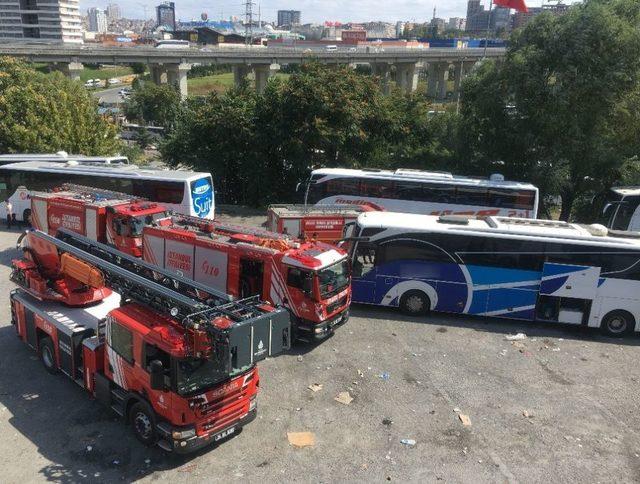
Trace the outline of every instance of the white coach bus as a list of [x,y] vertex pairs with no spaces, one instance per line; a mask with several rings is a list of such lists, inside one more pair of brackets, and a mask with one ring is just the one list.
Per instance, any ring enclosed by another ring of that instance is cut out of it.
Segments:
[[555,221],[499,217],[470,218],[455,216],[431,216],[385,212],[369,212],[359,216],[352,233],[351,255],[353,270],[352,278],[353,302],[398,307],[408,314],[420,315],[432,310],[439,311],[600,327],[607,334],[618,335],[640,330],[640,238],[631,236],[628,232],[609,231],[601,225],[586,226]]
[[70,183],[111,190],[138,196],[157,202],[178,213],[212,219],[214,215],[214,189],[210,174],[187,171],[147,169],[131,164],[126,165],[73,162],[62,163],[36,162],[13,163],[0,166],[0,220],[6,219],[6,200],[10,201],[17,221],[30,221],[31,208],[30,195],[31,191],[46,191],[57,187],[65,183]]
[[614,187],[610,189],[605,197],[601,218],[601,223],[609,228],[617,230],[640,231],[640,187],[629,186],[631,187]]
[[362,204],[366,202],[379,206],[387,211],[436,215],[471,215],[488,216],[493,215],[532,218],[537,218],[539,196],[537,187],[530,184],[504,180],[504,176],[496,174],[487,179],[458,176],[442,172],[431,172],[407,169],[390,170],[366,169],[361,170],[351,169],[325,168],[314,170],[306,184],[305,203],[313,205],[320,204]]

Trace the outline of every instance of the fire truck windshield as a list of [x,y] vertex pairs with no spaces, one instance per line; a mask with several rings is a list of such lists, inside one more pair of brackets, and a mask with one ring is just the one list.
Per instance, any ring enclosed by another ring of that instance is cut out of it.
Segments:
[[[177,361],[177,376],[176,380],[177,388],[177,392],[181,395],[191,395],[203,392],[234,375],[230,375],[223,370],[211,360],[205,359],[188,358]],[[234,374],[245,371],[248,367],[237,370]]]
[[158,220],[167,217],[165,212],[158,213],[135,217],[132,217],[130,227],[130,235],[135,237],[138,236],[142,236],[143,229],[146,225],[150,225],[154,222]]
[[333,295],[339,292],[349,284],[349,265],[346,259],[317,272],[318,276],[321,297],[324,299]]

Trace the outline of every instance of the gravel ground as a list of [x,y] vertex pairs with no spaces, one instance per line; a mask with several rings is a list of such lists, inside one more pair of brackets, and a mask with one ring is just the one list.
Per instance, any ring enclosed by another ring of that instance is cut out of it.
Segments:
[[[15,337],[7,301],[0,309],[0,453],[4,462],[1,482],[20,483],[36,481],[91,482],[174,480],[192,482],[233,481],[265,482],[282,481],[560,482],[564,481],[623,482],[640,481],[640,451],[638,338],[607,339],[592,331],[491,319],[435,315],[422,319],[404,317],[392,310],[354,306],[351,320],[330,339],[317,347],[306,346],[260,364],[261,380],[258,418],[232,439],[185,458],[142,447],[124,424],[65,377],[47,375],[34,353]],[[0,233],[0,287],[6,299],[12,286],[7,277],[18,231]],[[287,432],[315,432],[315,445],[301,450],[288,445]],[[221,216],[232,222],[258,224],[264,219],[251,212],[234,211]],[[349,406],[336,402],[333,397],[347,390],[353,399]],[[524,341],[506,341],[505,335],[526,332]],[[314,382],[323,386],[317,393],[307,389]],[[416,445],[403,445],[400,439],[413,439]],[[466,415],[471,425],[462,424]]]

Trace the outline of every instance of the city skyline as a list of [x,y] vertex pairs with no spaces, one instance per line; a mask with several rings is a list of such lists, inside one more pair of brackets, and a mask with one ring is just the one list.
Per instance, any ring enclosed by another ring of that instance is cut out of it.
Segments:
[[[432,18],[434,5],[436,9],[436,14],[438,18],[466,17],[467,0],[439,1],[399,0],[395,2],[384,0],[353,0],[347,4],[338,0],[261,0],[255,0],[254,14],[257,19],[259,4],[262,20],[276,22],[277,10],[301,10],[304,23],[320,23],[324,21],[358,22],[371,21],[383,21],[394,22],[399,20],[406,21],[426,22]],[[185,21],[199,18],[204,11],[210,19],[215,20],[232,16],[244,17],[244,8],[241,0],[212,1],[210,5],[196,0],[176,0],[176,18]],[[123,18],[154,18],[155,14],[155,7],[162,2],[156,1],[122,0],[118,1],[108,0],[80,0],[81,11],[85,11],[91,7],[105,8],[110,3],[116,3],[120,6]],[[547,2],[538,0],[526,2],[529,7],[538,7]],[[489,0],[484,0],[485,7],[489,8]],[[574,3],[575,0],[568,0],[563,3]],[[144,5],[148,13],[144,16]]]

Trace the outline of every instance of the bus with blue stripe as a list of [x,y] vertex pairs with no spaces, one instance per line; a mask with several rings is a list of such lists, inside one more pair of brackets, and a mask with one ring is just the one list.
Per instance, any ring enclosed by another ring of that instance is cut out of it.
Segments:
[[353,302],[396,307],[411,315],[420,315],[435,311],[600,327],[606,334],[619,335],[640,330],[640,239],[627,232],[609,230],[599,225],[586,226],[557,221],[499,217],[472,218],[455,216],[436,216],[382,212],[360,214],[354,227],[350,228]]

